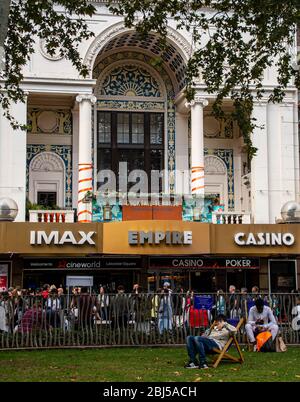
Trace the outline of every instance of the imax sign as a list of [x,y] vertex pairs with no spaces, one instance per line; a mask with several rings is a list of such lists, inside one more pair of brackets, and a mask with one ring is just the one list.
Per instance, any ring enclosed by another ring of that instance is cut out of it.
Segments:
[[95,242],[91,239],[96,232],[93,231],[86,233],[82,231],[78,231],[76,238],[72,231],[66,231],[61,234],[57,231],[52,231],[48,234],[44,231],[30,231],[30,245],[40,245],[44,244],[49,245],[53,244],[56,245],[62,245],[66,244],[79,245],[87,244],[91,245],[95,245]]

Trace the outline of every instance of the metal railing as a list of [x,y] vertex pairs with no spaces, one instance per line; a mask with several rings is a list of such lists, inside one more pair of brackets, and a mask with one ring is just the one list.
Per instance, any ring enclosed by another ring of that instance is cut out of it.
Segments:
[[[0,295],[0,349],[16,348],[85,347],[91,347],[131,345],[173,345],[184,344],[187,335],[199,335],[208,328],[218,314],[224,314],[229,320],[236,321],[243,317],[247,319],[248,311],[256,296],[236,294],[232,295],[224,294],[211,294],[207,295],[174,293],[162,294],[138,293],[140,294],[115,294],[95,295],[83,294],[78,296],[68,295],[58,297],[50,296],[46,299],[41,296],[23,296],[12,298]],[[300,296],[295,294],[274,294],[263,296],[265,303],[271,307],[278,323],[280,333],[287,344],[295,344],[300,345]],[[238,340],[242,343],[248,342],[244,326],[238,335]]]

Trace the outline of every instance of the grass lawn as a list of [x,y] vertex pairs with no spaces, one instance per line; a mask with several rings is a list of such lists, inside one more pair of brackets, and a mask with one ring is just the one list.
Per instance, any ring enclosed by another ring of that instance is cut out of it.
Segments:
[[300,347],[289,347],[287,353],[244,353],[245,361],[243,365],[232,363],[221,363],[217,369],[199,370],[200,369],[186,370],[183,366],[187,358],[185,348],[124,348],[73,350],[0,351],[0,382],[17,381],[65,381],[69,382],[90,381],[102,381],[141,382],[162,381],[171,382],[186,381],[190,382],[235,381],[300,381]]

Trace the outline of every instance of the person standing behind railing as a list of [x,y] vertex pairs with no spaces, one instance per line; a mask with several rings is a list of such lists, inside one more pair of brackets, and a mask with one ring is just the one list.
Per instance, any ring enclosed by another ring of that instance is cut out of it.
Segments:
[[142,290],[140,285],[138,284],[134,284],[133,287],[131,294],[129,295],[130,299],[130,318],[132,322],[135,322],[139,320],[141,306],[142,294]]
[[172,331],[172,327],[173,309],[172,304],[171,295],[168,289],[165,288],[161,296],[158,314],[158,324],[159,334],[162,335],[166,330],[168,331]]
[[63,287],[59,287],[57,290],[58,294],[58,299],[60,303],[60,309],[59,313],[61,328],[67,328],[68,326],[67,322],[66,321],[66,316],[67,310],[66,312],[67,302],[65,294],[64,296],[64,291]]
[[248,314],[248,304],[251,300],[251,296],[248,293],[247,287],[246,289],[244,286],[241,290],[240,305],[241,317],[246,318],[247,318]]
[[35,301],[37,302],[33,303],[31,307],[25,311],[21,320],[19,324],[16,328],[17,331],[23,334],[27,334],[35,330],[40,330],[43,326],[46,330],[48,327],[47,323],[43,325],[43,315],[42,304],[43,303]]
[[11,302],[8,291],[3,291],[5,292],[0,293],[0,333],[2,331],[7,333],[10,332],[11,314],[11,310],[12,310],[11,306]]
[[51,327],[56,328],[60,327],[60,321],[61,323],[60,317],[60,313],[61,307],[60,300],[58,297],[58,292],[56,288],[52,288],[52,290],[50,291],[48,299],[46,301],[46,312],[47,322]]
[[106,321],[108,320],[108,315],[109,299],[109,295],[106,294],[106,289],[104,286],[100,286],[99,290],[99,294],[97,297],[97,303],[99,314],[100,319]]
[[184,317],[184,322],[186,327],[190,326],[189,325],[190,317],[190,311],[194,304],[194,291],[192,290],[188,290],[186,294],[186,299]]
[[229,305],[230,317],[231,319],[239,317],[238,316],[238,297],[236,293],[236,288],[234,285],[230,285],[229,288],[229,296],[228,301]]
[[172,294],[172,298],[174,313],[175,322],[177,327],[179,327],[183,326],[184,322],[184,316],[186,301],[186,299],[184,295],[184,290],[183,288],[179,288],[175,290],[176,291]]
[[43,287],[42,296],[45,301],[48,298],[50,289],[50,285],[48,284],[44,284]]
[[215,309],[216,313],[215,316],[222,315],[226,316],[226,301],[224,293],[225,292],[221,289],[220,288],[217,292],[217,299]]
[[164,282],[163,287],[163,289],[169,290],[168,291],[170,295],[172,292],[171,286],[170,282]]
[[252,300],[254,301],[258,298],[260,297],[259,291],[259,287],[257,286],[253,286],[251,292]]
[[79,301],[78,309],[79,325],[79,329],[84,328],[91,327],[93,320],[94,313],[94,309],[96,304],[96,297],[89,294],[88,289],[87,287],[82,287],[78,301]]
[[299,331],[300,329],[300,296],[297,296],[296,299],[296,303],[294,307],[292,309],[291,313],[293,318],[292,319],[292,327],[294,331]]
[[113,328],[124,329],[128,327],[128,319],[129,309],[128,296],[124,293],[125,289],[123,285],[119,285],[117,289],[117,293],[115,297],[113,298],[113,302],[111,306],[111,311],[113,324]]
[[152,323],[155,324],[158,322],[158,313],[160,302],[160,294],[162,293],[162,289],[160,288],[158,288],[156,293],[153,295],[152,300],[151,317]]
[[26,305],[25,301],[23,297],[23,293],[20,288],[21,287],[16,287],[12,293],[13,306],[14,310],[14,322],[13,327],[19,323],[22,317],[23,313],[25,309],[25,305]]

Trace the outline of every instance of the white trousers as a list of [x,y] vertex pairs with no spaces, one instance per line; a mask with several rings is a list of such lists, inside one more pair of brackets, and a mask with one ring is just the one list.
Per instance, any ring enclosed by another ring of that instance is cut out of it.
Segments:
[[[255,342],[255,338],[254,334],[256,327],[256,325],[248,324],[246,324],[245,327],[248,338],[250,342]],[[266,329],[271,332],[272,336],[273,341],[277,335],[278,331],[278,325],[274,324],[270,324],[270,326]]]

